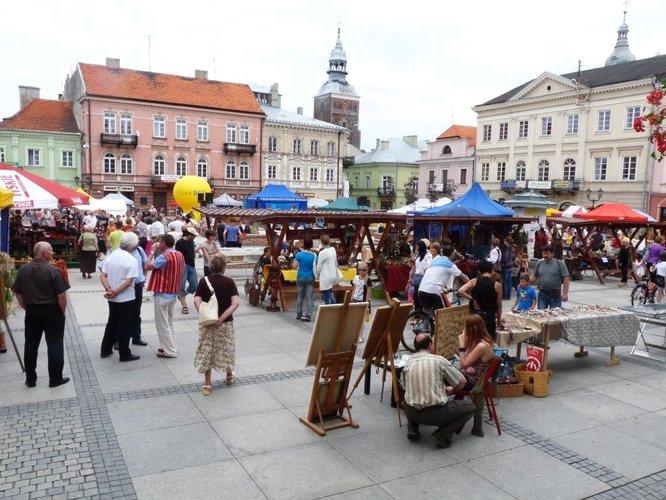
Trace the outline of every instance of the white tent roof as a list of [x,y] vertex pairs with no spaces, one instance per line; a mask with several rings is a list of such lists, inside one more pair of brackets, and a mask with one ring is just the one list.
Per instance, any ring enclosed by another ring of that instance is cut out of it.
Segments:
[[212,200],[213,205],[218,206],[242,206],[243,204],[242,202],[235,199],[226,193],[224,193],[217,197]]
[[573,217],[577,214],[582,214],[587,212],[588,211],[585,207],[576,205],[571,205],[568,207],[563,211],[562,212],[561,216],[564,217]]
[[115,192],[117,193],[110,193],[103,197],[102,200],[122,200],[125,204],[127,206],[134,206],[134,202],[130,199],[120,193]]
[[451,202],[451,199],[445,197],[439,199],[433,203],[427,198],[420,198],[411,204],[402,207],[387,211],[388,213],[392,213],[405,214],[411,212],[423,210],[438,206],[441,206]]
[[307,207],[310,208],[319,208],[328,205],[329,203],[326,199],[316,198],[308,198],[307,201]]

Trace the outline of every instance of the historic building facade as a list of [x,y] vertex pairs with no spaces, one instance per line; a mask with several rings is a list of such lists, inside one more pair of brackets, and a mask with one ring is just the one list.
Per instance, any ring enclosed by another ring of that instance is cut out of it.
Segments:
[[340,29],[338,29],[337,41],[329,59],[328,80],[321,86],[314,99],[314,111],[313,115],[315,119],[334,124],[349,129],[350,133],[349,141],[355,148],[360,149],[361,133],[359,129],[360,99],[352,85],[347,82],[347,61],[346,54],[342,47],[340,35]]
[[40,99],[40,91],[37,87],[19,87],[21,110],[0,122],[0,162],[7,163],[18,166],[38,175],[64,185],[75,187],[79,178],[81,165],[81,133],[76,122],[71,101]]
[[348,155],[349,129],[305,116],[301,107],[295,113],[281,108],[281,101],[277,83],[273,84],[270,89],[253,85],[252,89],[266,116],[263,133],[263,174],[264,184],[284,184],[291,190],[306,197],[333,200],[341,190],[344,183],[342,168],[343,158]]
[[258,191],[262,184],[261,172],[262,130],[265,116],[248,85],[208,80],[207,72],[197,70],[194,78],[120,68],[120,60],[108,58],[105,66],[79,63],[75,72],[65,83],[64,98],[74,102],[74,113],[83,135],[82,183],[95,198],[111,192],[119,192],[132,199],[139,206],[167,207],[172,200],[173,184],[182,176],[195,175],[206,179],[217,194],[224,192],[241,199]]
[[474,108],[478,115],[475,179],[491,192],[493,198],[511,198],[516,192],[533,189],[547,195],[561,206],[568,204],[591,205],[591,201],[622,202],[662,219],[666,218],[660,207],[664,204],[663,186],[666,181],[662,167],[649,154],[654,150],[647,133],[635,133],[632,123],[646,105],[645,97],[666,74],[666,55],[636,61],[628,48],[626,23],[621,24],[615,49],[603,67],[560,75],[547,72],[520,86]]
[[425,141],[418,141],[417,136],[406,136],[401,139],[393,138],[386,140],[377,140],[376,148],[369,152],[357,155],[354,160],[354,164],[346,168],[346,175],[350,185],[350,195],[357,198],[362,197],[366,198],[371,209],[392,209],[405,205],[405,185],[411,178],[419,176],[419,167],[417,162],[421,159],[422,152],[426,151],[427,145]]
[[[458,197],[464,194],[471,186],[473,179],[477,128],[472,126],[454,125],[438,136],[434,142],[427,142],[427,150],[423,152],[419,161],[419,176],[418,191],[420,196],[433,198],[437,196]],[[454,187],[453,192],[448,192],[447,187]]]

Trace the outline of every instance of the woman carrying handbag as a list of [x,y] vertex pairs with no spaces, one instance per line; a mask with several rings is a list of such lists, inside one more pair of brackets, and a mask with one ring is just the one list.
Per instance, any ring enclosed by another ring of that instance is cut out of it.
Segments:
[[[226,258],[219,253],[211,257],[209,264],[211,275],[201,279],[195,292],[194,305],[200,317],[199,338],[194,361],[194,366],[199,373],[204,373],[204,383],[202,391],[203,396],[209,396],[212,391],[212,369],[226,371],[226,383],[230,385],[234,383],[235,351],[235,336],[232,313],[240,306],[240,297],[235,283],[231,278],[224,276],[226,265]],[[204,317],[209,307],[202,304],[210,302],[216,299],[218,320]]]

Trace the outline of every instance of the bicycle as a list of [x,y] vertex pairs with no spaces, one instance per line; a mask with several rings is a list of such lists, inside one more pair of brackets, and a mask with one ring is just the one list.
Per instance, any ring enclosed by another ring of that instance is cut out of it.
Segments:
[[[409,314],[407,322],[401,338],[401,344],[409,352],[415,352],[414,343],[414,339],[418,334],[423,333],[433,336],[435,329],[435,312],[419,308],[419,310],[414,310]],[[453,305],[460,305],[461,301],[457,294],[457,290],[453,290],[444,289],[442,292],[444,307],[450,307]],[[454,295],[454,299],[452,302],[449,296],[452,292]]]
[[655,303],[655,297],[657,290],[657,286],[649,280],[649,275],[646,275],[640,283],[636,284],[631,293],[631,306],[644,305],[647,303]]

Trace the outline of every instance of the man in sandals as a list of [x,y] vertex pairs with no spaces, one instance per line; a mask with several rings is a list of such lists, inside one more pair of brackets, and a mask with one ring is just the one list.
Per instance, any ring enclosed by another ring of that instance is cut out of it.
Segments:
[[157,244],[153,244],[153,250],[146,263],[145,270],[152,271],[147,290],[154,292],[154,300],[155,322],[159,340],[161,347],[158,351],[157,356],[163,358],[177,357],[177,351],[174,336],[173,314],[175,305],[181,285],[181,280],[185,266],[183,255],[174,248],[175,243],[172,235],[166,234],[161,236]]

